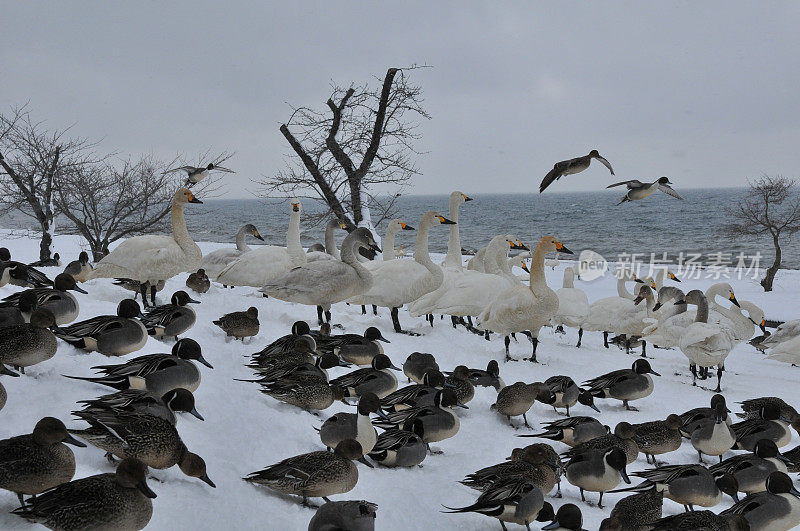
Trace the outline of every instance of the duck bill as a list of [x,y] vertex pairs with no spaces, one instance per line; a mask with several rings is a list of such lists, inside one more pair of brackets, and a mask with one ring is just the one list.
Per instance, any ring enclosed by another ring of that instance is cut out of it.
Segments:
[[552,530],[557,529],[561,527],[561,525],[558,520],[554,520],[549,524],[546,525],[541,528],[543,530]]
[[620,473],[621,477],[626,484],[631,484],[631,480],[628,476],[626,469],[623,467],[620,471]]
[[156,493],[151,490],[145,481],[140,481],[135,487],[147,497],[151,499],[155,499],[157,497]]
[[196,408],[193,408],[189,413],[193,416],[200,420],[200,421],[204,421],[205,420],[202,415],[198,412]]
[[190,303],[197,304],[201,303],[201,301],[189,298],[187,302]]
[[641,303],[644,299],[645,298],[641,296],[637,296],[633,301],[634,305],[637,305]]
[[731,495],[731,496],[735,503],[739,503],[739,497],[738,492],[733,492]]
[[77,285],[72,288],[73,290],[83,294],[88,294],[88,292]]
[[401,369],[393,364],[392,364],[388,367],[393,370],[400,371]]
[[651,368],[652,369],[648,371],[649,374],[652,374],[656,376],[661,376],[661,374],[655,371]]
[[204,474],[204,475],[198,478],[199,479],[213,488],[217,488],[213,481],[209,478],[207,474]]
[[589,404],[589,407],[596,411],[596,412],[601,413],[601,412],[597,406],[596,405],[592,403],[593,404]]
[[381,419],[388,420],[389,420],[389,417],[383,410],[379,409],[375,412]]
[[456,407],[457,407],[465,409],[469,409],[470,408],[466,405],[460,402],[459,401],[456,405]]
[[12,377],[19,377],[20,375],[4,366],[4,365],[0,364],[0,374],[1,374]]
[[215,368],[206,360],[201,356],[197,358],[197,361],[201,363],[211,369]]
[[70,435],[67,435],[63,440],[62,442],[78,447],[82,447],[83,448],[87,447],[87,445],[81,441],[75,438]]
[[386,343],[391,343],[391,341],[382,336],[380,336],[375,340],[380,341]]
[[796,497],[800,498],[800,491],[798,491],[793,485],[790,489],[789,493],[795,496]]
[[455,389],[456,387],[456,385],[452,383],[449,382],[445,382],[443,386],[443,388],[448,388]]
[[351,365],[350,363],[340,359],[338,362],[338,366],[341,367],[351,367]]
[[359,462],[365,465],[370,468],[374,468],[374,465],[369,462],[365,457],[366,456],[363,456],[356,460]]

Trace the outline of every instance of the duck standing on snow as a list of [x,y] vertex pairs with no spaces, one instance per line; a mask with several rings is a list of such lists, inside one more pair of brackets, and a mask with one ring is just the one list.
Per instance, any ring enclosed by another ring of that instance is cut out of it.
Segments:
[[638,410],[629,406],[628,402],[649,396],[655,387],[650,374],[660,376],[660,374],[654,371],[646,359],[637,359],[633,364],[631,369],[620,369],[589,380],[583,384],[597,398],[610,398],[621,400],[625,408],[630,411]]
[[190,273],[185,283],[188,288],[198,293],[206,293],[210,288],[211,282],[204,269],[200,268],[194,273]]
[[615,174],[609,162],[599,154],[598,150],[592,150],[588,155],[558,162],[554,166],[552,170],[545,176],[540,185],[540,194],[556,180],[560,179],[562,176],[580,173],[589,167],[592,159],[596,159],[609,169],[611,176]]
[[35,309],[31,315],[31,322],[0,329],[0,364],[6,364],[19,368],[24,375],[25,368],[50,359],[55,355],[57,348],[56,335],[49,329],[56,328],[55,319],[50,311],[45,309]]
[[212,322],[219,327],[226,333],[226,337],[232,337],[239,339],[243,342],[245,337],[251,337],[257,335],[259,331],[258,310],[254,306],[245,311],[233,312],[224,315],[217,320]]
[[146,288],[150,287],[151,303],[155,304],[156,285],[160,281],[167,280],[180,273],[196,270],[202,258],[202,252],[189,235],[184,214],[184,206],[189,203],[203,203],[186,188],[181,188],[174,193],[171,210],[172,236],[150,235],[134,236],[123,241],[110,253],[97,263],[90,278],[129,278],[140,282],[143,301],[147,307]]
[[628,188],[628,192],[617,205],[627,202],[644,199],[650,196],[659,190],[669,195],[678,199],[683,199],[676,191],[669,186],[671,183],[667,177],[661,177],[652,183],[643,183],[637,180],[624,181],[612,184],[606,187],[609,188],[624,185]]
[[588,316],[589,312],[589,305],[587,296],[585,292],[574,287],[574,278],[578,266],[565,268],[562,287],[556,291],[559,301],[558,311],[552,319],[552,323],[557,326],[556,331],[563,331],[563,327],[578,328],[578,340],[576,347],[580,348],[582,339],[583,331],[582,325]]
[[36,267],[54,267],[61,266],[61,261],[59,253],[54,253],[52,257],[48,259],[39,260],[35,262],[30,263],[29,266]]
[[196,313],[187,305],[191,303],[198,304],[201,302],[191,298],[186,292],[181,290],[174,293],[171,298],[171,303],[154,307],[148,310],[145,314],[145,323],[149,334],[158,337],[168,336],[173,337],[178,341],[178,335],[183,333],[190,329],[194,324],[196,320]]
[[90,277],[93,268],[89,260],[88,254],[84,251],[81,251],[77,260],[71,262],[64,268],[64,273],[71,275],[77,282],[86,282]]
[[555,251],[572,254],[561,242],[550,236],[545,236],[539,242],[534,250],[530,269],[530,285],[526,286],[520,283],[514,284],[499,293],[495,299],[481,314],[478,319],[478,328],[491,331],[505,336],[506,361],[510,360],[508,336],[512,333],[528,331],[533,346],[530,361],[536,363],[536,351],[538,343],[538,335],[541,328],[548,323],[557,312],[559,302],[557,294],[547,286],[544,271],[544,259],[546,254]]
[[56,331],[57,337],[76,347],[89,351],[96,351],[109,356],[121,356],[140,350],[145,344],[149,335],[145,326],[137,317],[142,317],[141,309],[138,303],[132,299],[125,299],[117,306],[117,315],[103,315],[75,323]]

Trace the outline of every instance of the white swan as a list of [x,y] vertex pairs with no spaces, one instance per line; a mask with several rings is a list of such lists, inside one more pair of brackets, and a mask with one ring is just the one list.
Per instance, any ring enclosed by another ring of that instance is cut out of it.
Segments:
[[623,310],[632,306],[635,295],[628,291],[626,285],[629,282],[642,283],[630,269],[624,268],[620,268],[614,274],[617,278],[617,296],[600,299],[592,303],[589,308],[589,314],[583,325],[584,331],[602,331],[604,338],[604,346],[608,349],[608,332],[613,329],[613,316]]
[[481,272],[485,272],[484,263],[484,257],[488,247],[483,247],[476,252],[476,254],[467,262],[467,270],[471,270]]
[[564,272],[562,287],[556,291],[559,301],[558,311],[552,320],[553,325],[560,327],[563,331],[563,327],[578,328],[578,342],[575,347],[580,347],[582,339],[583,330],[582,326],[589,313],[589,305],[587,296],[584,291],[574,287],[574,278],[578,265],[572,267],[567,267]]
[[324,251],[310,250],[306,253],[306,262],[312,262],[318,260],[323,260],[340,259],[340,253],[336,245],[334,232],[337,228],[346,229],[346,226],[342,223],[335,219],[330,219],[326,225],[325,236],[325,242]]
[[500,292],[493,301],[478,317],[478,327],[482,329],[492,331],[505,336],[506,360],[511,359],[508,352],[509,342],[508,334],[529,330],[533,348],[530,361],[536,362],[536,351],[538,343],[538,334],[541,328],[548,323],[558,310],[558,295],[547,286],[544,271],[544,260],[547,253],[557,251],[572,254],[561,242],[550,236],[545,236],[538,243],[533,253],[530,271],[530,285],[526,286],[520,283],[514,283]]
[[701,367],[701,378],[705,379],[709,367],[717,366],[718,385],[714,392],[721,392],[720,384],[725,360],[735,344],[730,331],[708,322],[709,312],[709,305],[706,297],[700,290],[691,290],[686,297],[686,302],[697,306],[694,322],[685,328],[679,340],[679,348],[690,361],[690,369],[693,375],[693,385],[696,385],[697,371],[697,366]]
[[776,347],[781,344],[792,340],[800,336],[800,319],[795,319],[780,324],[772,334],[761,342],[761,346],[767,349]]
[[520,267],[524,272],[524,274],[516,274],[514,275],[518,281],[524,282],[528,281],[530,272],[528,267],[526,261],[531,258],[531,251],[525,251],[507,259],[508,268],[513,272],[513,267]]
[[364,293],[348,300],[349,304],[364,305],[369,304],[382,307],[390,308],[395,332],[404,333],[399,323],[398,308],[414,301],[420,297],[436,289],[441,285],[443,278],[442,268],[431,261],[428,249],[429,230],[433,226],[443,224],[453,224],[454,222],[432,211],[428,211],[422,217],[418,230],[414,252],[414,260],[394,260],[378,263],[370,268],[373,278],[372,287]]
[[473,199],[458,191],[454,191],[450,194],[449,201],[449,219],[456,224],[450,226],[448,244],[446,257],[442,265],[446,271],[457,271],[459,272],[463,270],[463,263],[462,250],[460,238],[459,209],[460,205]]
[[246,243],[247,236],[251,235],[260,240],[264,241],[256,227],[252,224],[246,224],[238,230],[235,239],[236,247],[219,249],[203,256],[200,266],[205,270],[210,279],[214,280],[225,267],[245,253],[251,250]]
[[665,276],[674,281],[680,283],[681,281],[669,270],[663,267],[660,267],[657,272],[655,278],[649,276],[643,279],[644,282],[650,284],[652,289],[659,293],[664,284]]
[[245,253],[225,267],[217,277],[217,281],[225,285],[238,286],[262,287],[272,279],[286,272],[292,268],[306,263],[306,255],[300,243],[300,233],[299,226],[302,207],[299,201],[292,199],[290,209],[290,220],[287,232],[287,247],[273,246],[263,246]]
[[460,317],[479,315],[495,298],[500,291],[518,282],[509,267],[507,256],[512,244],[516,249],[522,245],[516,237],[509,235],[500,235],[493,238],[488,246],[484,259],[484,264],[489,270],[485,273],[470,270],[446,275],[441,287],[409,304],[409,312],[412,317],[431,314],[439,314]]
[[409,231],[417,230],[399,219],[392,219],[387,226],[384,238],[382,242],[383,248],[383,252],[382,257],[384,261],[395,260],[398,256],[398,252],[395,248],[395,238],[397,233],[402,230]]
[[175,192],[171,208],[172,236],[152,235],[145,235],[128,238],[97,263],[89,278],[128,278],[141,282],[143,297],[147,286],[151,285],[151,297],[155,300],[155,287],[158,282],[167,280],[182,272],[197,271],[202,258],[202,252],[189,235],[184,215],[184,205],[188,203],[203,203],[186,188],[180,188]]
[[328,320],[331,305],[367,291],[372,285],[372,275],[357,259],[358,249],[362,248],[381,251],[369,230],[362,227],[354,230],[343,241],[341,249],[341,260],[321,260],[304,264],[270,280],[260,291],[280,300],[321,307],[328,313]]

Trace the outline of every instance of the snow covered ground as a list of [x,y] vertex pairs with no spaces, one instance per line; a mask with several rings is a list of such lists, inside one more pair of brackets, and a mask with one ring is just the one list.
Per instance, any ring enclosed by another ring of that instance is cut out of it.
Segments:
[[[288,331],[294,320],[305,319],[314,325],[316,309],[263,298],[252,288],[223,289],[214,285],[208,293],[192,296],[201,300],[196,326],[185,336],[197,339],[215,370],[201,368],[204,381],[196,393],[197,407],[207,421],[183,415],[177,428],[189,449],[205,458],[216,489],[183,475],[177,468],[152,472],[160,481],[150,483],[157,496],[149,529],[304,529],[313,513],[292,500],[240,480],[245,474],[293,455],[323,448],[314,429],[323,420],[260,394],[256,385],[232,380],[252,376],[245,366],[249,355]],[[359,468],[360,477],[355,490],[332,499],[365,499],[378,504],[377,529],[483,529],[499,527],[497,521],[479,515],[443,514],[441,504],[456,506],[471,504],[477,493],[456,482],[472,471],[504,460],[514,446],[523,446],[536,440],[515,438],[519,433],[488,408],[495,400],[495,389],[478,388],[469,410],[458,410],[462,428],[455,438],[435,444],[445,454],[429,456],[420,469]],[[65,379],[60,375],[91,375],[90,366],[117,361],[95,353],[87,354],[61,342],[55,358],[31,368],[20,378],[1,377],[10,398],[0,414],[0,439],[30,432],[38,418],[55,415],[71,427],[85,426],[70,416],[76,401],[105,394],[109,390],[91,383]],[[334,306],[332,318],[349,332],[362,333],[368,326],[377,325],[391,342],[384,349],[398,367],[413,350],[433,353],[443,370],[459,364],[483,368],[491,358],[503,360],[502,337],[488,342],[462,329],[453,330],[447,318],[433,328],[401,311],[403,327],[423,333],[420,338],[393,334],[387,310],[381,308],[379,316],[362,316],[358,307]],[[548,328],[541,331],[537,365],[525,361],[500,365],[505,383],[541,381],[555,374],[565,374],[580,382],[611,370],[629,367],[636,357],[614,348],[604,350],[600,333],[585,333],[581,350],[574,348],[577,332],[570,329],[566,336],[556,335]],[[599,401],[601,422],[613,426],[619,421],[644,422],[708,404],[711,392],[692,386],[685,357],[677,350],[647,349],[654,369],[660,373],[653,395],[634,403],[641,412],[626,412],[617,401]],[[738,346],[729,356],[722,388],[732,410],[736,401],[763,395],[778,395],[797,407],[800,403],[799,368],[767,360],[747,344]],[[756,280],[730,280],[738,299],[752,301],[765,309],[768,320],[799,317],[800,271],[780,271],[773,293],[765,294]],[[260,333],[251,343],[225,342],[223,333],[210,322],[225,313],[253,305],[259,309]],[[114,313],[118,302],[130,294],[103,278],[83,285],[89,295],[77,294],[81,306],[80,319]],[[575,502],[583,509],[586,529],[596,529],[621,494],[607,494],[605,511],[580,503],[578,489],[563,481],[564,499],[550,499],[556,509],[563,503]],[[74,449],[78,465],[76,478],[113,470],[98,448]],[[32,525],[8,512],[18,506],[15,494],[0,490],[0,529],[26,529]],[[3,243],[17,261],[37,260],[39,242],[28,239],[6,239]],[[616,293],[614,277],[575,284],[587,292],[590,302]],[[81,242],[73,236],[56,236],[55,248],[67,262],[77,257]],[[696,453],[687,442],[679,451],[661,457],[671,463],[696,462]],[[533,424],[558,418],[551,408],[536,403],[527,417]],[[144,349],[134,355],[169,351],[173,343],[149,339]],[[185,274],[171,279],[158,299],[165,302],[173,291],[184,288]],[[547,274],[550,287],[560,288],[565,262]],[[531,344],[525,338],[512,345],[512,355],[528,357]],[[684,280],[681,289],[708,288],[712,280]],[[665,500],[665,515],[682,511],[682,507]],[[338,403],[321,415],[325,417],[347,408]],[[627,471],[647,468],[643,455]],[[573,414],[590,415],[592,410],[576,405]],[[199,244],[205,253],[224,245]],[[0,297],[20,288],[0,287]],[[52,279],[61,269],[42,268]],[[590,501],[597,502],[596,492],[587,494]],[[718,510],[731,503],[727,497]],[[567,447],[553,443],[559,452]],[[336,369],[335,376],[349,369]]]

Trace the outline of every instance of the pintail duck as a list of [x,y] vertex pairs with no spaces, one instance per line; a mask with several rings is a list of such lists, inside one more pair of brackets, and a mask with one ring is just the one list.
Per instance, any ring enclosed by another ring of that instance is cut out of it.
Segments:
[[621,478],[625,483],[630,483],[626,470],[626,455],[620,448],[612,448],[604,451],[599,451],[579,453],[570,459],[566,466],[566,477],[569,482],[580,489],[582,501],[586,502],[584,491],[600,492],[597,508],[602,508],[602,499],[604,492],[613,490],[619,483]]
[[752,451],[756,443],[762,439],[771,439],[779,448],[788,444],[792,437],[789,427],[790,423],[796,430],[800,430],[800,417],[791,422],[788,418],[781,415],[780,409],[773,404],[767,404],[760,409],[761,418],[745,420],[730,426],[736,435],[736,449]]
[[526,427],[531,428],[527,420],[526,413],[533,405],[536,400],[544,396],[552,396],[545,384],[538,382],[527,384],[523,382],[517,382],[511,385],[503,387],[499,390],[496,402],[490,407],[502,415],[506,416],[511,426],[516,428],[511,421],[511,416],[523,416],[524,424]]
[[206,273],[205,269],[201,268],[195,272],[188,275],[185,285],[190,289],[201,294],[208,292],[211,284],[210,280]]
[[454,370],[445,380],[445,385],[455,390],[458,401],[463,404],[467,404],[474,398],[475,392],[473,385],[469,379],[469,369],[464,365],[459,365]]
[[710,419],[714,419],[716,415],[716,404],[721,401],[725,408],[725,418],[724,420],[727,425],[731,425],[732,421],[727,408],[724,396],[720,394],[714,394],[711,399],[711,407],[702,407],[689,410],[680,415],[682,422],[681,433],[688,438],[702,420]]
[[572,378],[565,376],[553,376],[544,381],[556,399],[551,405],[556,413],[558,408],[566,408],[566,414],[569,418],[569,409],[577,403],[584,405],[593,409],[599,413],[600,411],[594,404],[593,396],[591,392],[579,388]]
[[499,363],[495,360],[489,360],[486,370],[478,369],[469,369],[470,373],[470,380],[475,386],[488,387],[493,387],[498,391],[503,388],[505,384],[499,373]]
[[261,385],[260,392],[280,401],[300,408],[309,412],[323,410],[331,406],[334,401],[344,401],[346,391],[340,386],[330,384],[322,379],[299,379],[283,378],[280,380]]
[[451,408],[456,407],[469,408],[465,405],[459,404],[454,391],[450,389],[444,389],[436,393],[433,406],[424,406],[411,408],[386,414],[386,418],[377,419],[373,421],[373,425],[386,429],[401,428],[419,435],[425,443],[438,442],[455,436],[460,429],[460,421]]
[[616,502],[608,518],[601,522],[600,531],[621,531],[625,530],[638,531],[647,531],[654,522],[662,518],[664,493],[654,485],[649,489],[626,497]]
[[103,411],[109,411],[123,413],[137,413],[149,415],[165,419],[174,426],[177,422],[176,412],[186,412],[203,421],[202,415],[197,411],[193,394],[189,390],[178,388],[169,391],[160,397],[146,390],[134,389],[129,389],[102,396],[96,399],[79,401],[78,404],[84,404],[83,413],[92,414]]
[[757,419],[761,418],[761,411],[764,406],[769,405],[774,405],[779,409],[780,415],[792,421],[800,417],[796,409],[778,397],[761,397],[759,398],[749,399],[739,403],[744,413],[737,413],[736,416],[745,419]]
[[328,369],[338,366],[350,366],[342,361],[334,354],[328,353],[320,356],[312,363],[306,361],[292,364],[275,364],[266,368],[256,368],[258,378],[254,379],[237,379],[237,381],[242,381],[256,383],[267,386],[289,380],[297,382],[301,381],[306,382],[314,381],[329,382]]
[[637,424],[632,425],[635,431],[633,438],[641,452],[645,454],[648,463],[652,461],[654,465],[660,465],[656,460],[656,456],[674,451],[680,448],[682,441],[680,430],[682,423],[681,418],[675,414],[670,414],[664,421],[654,421]]
[[375,462],[387,467],[413,467],[422,463],[427,455],[427,445],[420,436],[410,431],[398,429],[388,429],[379,435],[373,449],[368,455]]
[[599,154],[598,150],[593,150],[587,155],[555,163],[553,169],[545,176],[540,185],[540,194],[555,181],[566,175],[577,174],[587,169],[590,165],[592,159],[596,159],[601,163],[608,168],[613,176],[614,172],[609,162]]
[[656,489],[663,491],[664,496],[684,506],[687,511],[693,511],[695,505],[706,507],[714,507],[722,501],[722,493],[728,494],[738,503],[738,485],[735,478],[730,474],[723,472],[714,473],[702,465],[669,465],[647,470],[635,472],[631,475],[645,479],[645,481],[633,487],[611,491],[616,492],[642,491],[651,489],[655,485]]
[[234,173],[235,171],[214,163],[209,163],[207,166],[196,167],[188,165],[170,169],[163,173],[166,174],[177,172],[186,172],[187,178],[185,185],[190,187],[198,183],[207,177],[212,172]]
[[581,510],[574,504],[569,503],[561,506],[557,512],[553,521],[549,524],[542,527],[542,530],[553,531],[586,531],[582,529],[583,521],[583,516]]
[[289,354],[295,352],[295,344],[299,338],[304,336],[316,341],[311,335],[311,330],[308,324],[304,321],[296,321],[291,328],[291,333],[280,337],[265,347],[260,351],[251,356],[255,363],[264,360],[278,358],[285,354]]
[[31,313],[31,322],[0,329],[0,363],[10,365],[17,368],[24,374],[25,368],[50,359],[55,355],[57,348],[56,337],[50,329],[56,327],[54,318],[50,310],[36,309]]
[[528,448],[534,448],[538,447],[544,451],[547,457],[547,462],[553,465],[556,477],[557,492],[555,497],[561,498],[561,478],[563,471],[563,464],[561,458],[552,446],[546,443],[534,443],[523,447],[513,449],[510,456],[505,459],[509,461],[522,459]]
[[635,431],[632,425],[624,421],[617,424],[613,434],[611,433],[590,440],[580,444],[561,454],[568,459],[578,454],[587,452],[598,451],[604,451],[614,447],[622,449],[626,456],[626,460],[627,464],[631,464],[637,459],[639,452],[638,446],[633,439]]
[[17,493],[20,503],[24,505],[23,495],[38,495],[46,490],[71,480],[74,475],[76,466],[74,454],[64,443],[80,447],[87,446],[70,435],[62,421],[51,417],[45,417],[36,424],[32,434],[18,436],[0,441],[0,488]]
[[530,530],[530,523],[536,521],[547,522],[553,519],[555,515],[552,507],[549,502],[545,502],[542,492],[531,482],[518,478],[507,478],[497,482],[479,496],[475,503],[465,507],[457,508],[445,506],[446,513],[463,513],[474,512],[497,518],[501,523],[504,530],[506,529],[505,522],[515,523],[519,525],[523,525]]
[[418,384],[423,383],[424,376],[428,371],[433,370],[440,371],[439,365],[432,354],[419,352],[414,352],[408,356],[402,367],[404,373],[407,377],[409,382],[413,381]]
[[30,321],[30,316],[37,304],[37,297],[33,290],[26,290],[21,293],[17,302],[14,306],[0,307],[0,328],[23,324]]
[[[0,410],[2,410],[5,405],[7,401],[7,392],[1,382],[0,385]],[[20,375],[8,369],[0,362],[0,375],[5,375],[15,377]]]
[[178,340],[178,335],[183,333],[190,329],[195,323],[196,319],[196,315],[193,309],[188,306],[188,304],[197,304],[201,302],[191,298],[186,292],[181,290],[174,293],[171,298],[171,303],[163,305],[152,307],[145,312],[145,323],[149,334],[157,337],[170,336]]
[[381,409],[388,411],[397,411],[411,407],[433,404],[433,399],[438,391],[446,386],[444,375],[437,370],[429,370],[424,376],[422,384],[413,384],[399,389],[387,395],[381,399]]
[[257,335],[259,331],[258,310],[254,307],[250,307],[246,311],[229,313],[224,315],[217,320],[212,322],[219,327],[226,333],[226,337],[232,337],[239,339],[243,342],[245,337],[251,337]]
[[662,177],[651,183],[643,183],[637,180],[631,180],[615,183],[607,186],[606,188],[610,188],[623,185],[627,187],[628,191],[618,204],[644,199],[650,196],[659,190],[677,199],[683,199],[670,185],[672,184],[667,177]]
[[687,512],[662,518],[653,523],[651,527],[647,527],[652,531],[672,531],[680,529],[693,530],[736,531],[750,531],[751,527],[745,518],[739,515],[718,515],[711,511],[707,510],[701,511]]
[[633,364],[631,369],[623,369],[611,372],[589,380],[583,384],[589,386],[589,391],[597,398],[610,398],[621,400],[627,410],[637,411],[637,409],[629,406],[628,402],[649,396],[655,388],[650,374],[660,376],[660,374],[654,371],[646,359],[637,359]]
[[308,531],[328,531],[336,529],[355,531],[374,531],[376,516],[378,505],[361,499],[361,501],[333,501],[323,504],[316,512],[309,523]]
[[85,251],[81,251],[77,260],[68,263],[63,272],[70,275],[78,282],[85,282],[90,279],[90,275],[93,268],[90,263],[88,255]]
[[95,446],[106,451],[106,457],[113,462],[113,455],[123,459],[132,458],[140,460],[148,466],[157,469],[167,469],[177,464],[184,475],[197,478],[212,487],[216,486],[207,475],[205,462],[202,458],[187,449],[174,426],[165,419],[141,413],[124,413],[112,411],[100,411],[89,413],[79,411],[72,413],[90,424],[89,428],[82,430],[72,429],[68,431]]
[[253,483],[259,484],[281,493],[302,496],[304,506],[309,506],[308,497],[320,497],[329,503],[328,496],[349,492],[355,487],[359,476],[357,467],[353,461],[362,457],[363,453],[359,443],[353,440],[346,440],[339,443],[333,452],[317,451],[288,458],[257,472],[250,473],[244,480]]
[[[160,280],[153,284],[148,282],[142,283],[137,280],[129,278],[115,278],[112,282],[112,284],[122,287],[126,290],[134,292],[134,301],[142,291],[147,292],[147,288],[150,287],[151,299],[152,303],[155,304],[155,293],[162,291],[166,284],[166,280]],[[143,297],[143,304],[147,307],[149,303],[145,297]]]
[[122,356],[139,350],[145,345],[148,335],[145,325],[136,318],[141,316],[141,310],[138,303],[132,299],[123,299],[117,307],[117,315],[101,315],[87,320],[74,323],[56,332],[57,337],[78,348],[90,351],[97,351],[108,356]]
[[551,457],[545,449],[539,446],[531,446],[524,449],[520,458],[504,462],[484,468],[466,476],[460,483],[476,490],[485,491],[498,481],[508,478],[520,478],[531,482],[545,494],[551,492],[555,487],[557,480],[557,473],[560,469],[562,463],[555,464],[551,462]]
[[[275,370],[294,367],[305,364],[325,368],[329,368],[337,365],[350,366],[341,362],[336,354],[329,353],[322,356],[316,349],[316,343],[312,336],[308,335],[298,336],[296,343],[294,342],[294,351],[285,353],[277,354],[270,358],[260,357],[256,357],[253,362],[249,363],[247,366],[255,370],[258,374],[265,375]],[[320,373],[320,376],[324,376],[327,382],[327,373]],[[333,363],[326,361],[330,359]]]
[[788,451],[782,452],[783,457],[787,459],[788,462],[786,464],[788,472],[795,473],[800,472],[800,444],[794,448]]
[[59,252],[57,252],[52,255],[52,258],[45,259],[41,259],[31,263],[27,265],[37,267],[60,267],[62,264]]
[[702,458],[703,454],[714,456],[719,456],[720,463],[722,460],[722,455],[735,446],[736,440],[736,434],[732,428],[725,421],[727,414],[727,409],[724,401],[717,401],[714,408],[715,413],[713,418],[702,418],[690,426],[691,430],[689,437],[693,446],[698,452],[699,462],[703,462]]
[[609,428],[601,423],[593,417],[579,416],[560,419],[543,424],[545,428],[544,432],[533,434],[519,435],[519,437],[531,437],[544,438],[559,441],[572,447],[576,446],[596,438],[608,434]]
[[777,471],[787,473],[786,460],[780,453],[775,443],[768,439],[762,439],[756,443],[752,455],[739,455],[731,457],[709,468],[713,472],[721,471],[729,473],[735,477],[738,483],[739,491],[749,494],[766,491],[766,480],[771,473]]
[[9,275],[7,279],[3,274],[4,280],[16,286],[25,287],[47,287],[53,285],[53,281],[48,278],[45,274],[32,267],[20,262],[11,260],[11,255],[8,249],[4,247],[0,249],[0,261],[3,267],[9,271]]
[[146,483],[147,467],[140,461],[133,459],[124,459],[117,467],[116,472],[96,475],[62,484],[31,500],[28,504],[13,511],[16,515],[54,530],[105,529],[117,529],[129,531],[137,531],[146,527],[151,518],[153,509],[151,499],[157,496]]
[[201,381],[201,373],[193,361],[197,361],[212,369],[213,367],[202,355],[201,347],[197,342],[189,338],[184,338],[175,343],[170,354],[163,353],[146,355],[134,358],[122,364],[94,366],[104,376],[92,377],[79,377],[67,376],[70,378],[88,381],[121,390],[132,388],[145,389],[159,397],[174,389],[183,388],[194,393]]
[[7,307],[19,307],[21,298],[27,293],[33,293],[36,298],[35,307],[49,310],[54,316],[57,325],[68,324],[77,318],[79,311],[78,301],[68,290],[72,290],[86,294],[87,292],[78,286],[74,278],[67,274],[61,273],[55,277],[55,282],[53,287],[34,288],[26,291],[15,293],[4,298],[0,306]]
[[315,333],[320,352],[330,352],[338,354],[343,360],[359,366],[369,366],[376,355],[385,353],[379,342],[390,343],[376,327],[368,327],[363,335],[353,334],[344,334],[333,336],[323,336]]
[[338,385],[345,389],[345,396],[350,397],[359,396],[367,392],[371,392],[382,398],[396,390],[398,385],[397,379],[391,371],[400,369],[392,364],[391,360],[385,354],[378,354],[373,358],[370,368],[358,369],[331,381],[331,385]]
[[319,431],[321,441],[329,449],[335,448],[340,442],[349,439],[355,440],[361,445],[363,453],[368,454],[374,448],[377,438],[377,433],[371,422],[370,413],[380,413],[380,401],[374,393],[364,393],[359,399],[357,413],[338,413],[332,416],[325,421]]
[[766,491],[751,494],[721,513],[721,516],[733,516],[738,515],[744,517],[752,530],[788,530],[800,525],[800,493],[794,486],[790,477],[782,472],[773,472],[766,480]]

